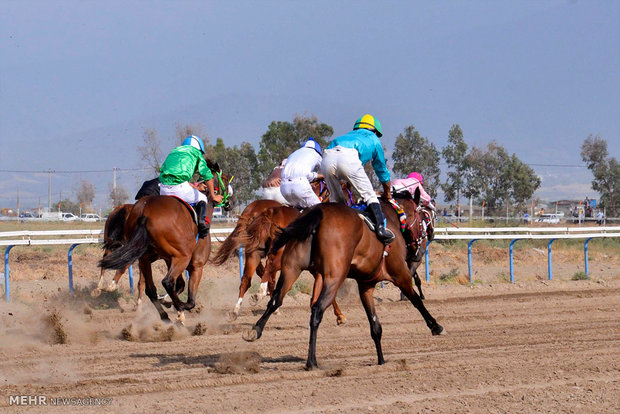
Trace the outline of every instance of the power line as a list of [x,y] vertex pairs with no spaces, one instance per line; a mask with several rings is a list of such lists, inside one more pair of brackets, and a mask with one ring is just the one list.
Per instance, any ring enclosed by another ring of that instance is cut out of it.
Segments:
[[107,173],[115,170],[120,172],[139,171],[151,170],[151,167],[144,167],[142,168],[114,168],[102,170],[51,170],[10,170],[0,169],[0,172],[9,173],[63,173],[68,174],[91,173]]

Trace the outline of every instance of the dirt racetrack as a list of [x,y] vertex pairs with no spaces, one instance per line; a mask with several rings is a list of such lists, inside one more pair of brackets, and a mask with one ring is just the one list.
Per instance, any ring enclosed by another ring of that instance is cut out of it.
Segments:
[[[448,334],[433,338],[418,312],[410,304],[398,301],[398,291],[391,285],[376,290],[377,310],[383,329],[383,349],[387,364],[378,367],[367,320],[353,285],[346,284],[340,293],[340,302],[349,322],[338,327],[329,308],[319,329],[317,356],[320,370],[304,371],[308,340],[309,296],[302,292],[287,297],[280,314],[272,316],[261,339],[253,343],[244,342],[240,334],[258,319],[265,302],[254,308],[245,303],[240,318],[230,323],[225,314],[232,307],[237,281],[234,266],[225,267],[225,274],[203,279],[200,312],[189,312],[185,327],[161,325],[150,302],[136,312],[133,297],[128,294],[103,294],[97,298],[89,297],[89,281],[83,279],[73,298],[66,291],[66,278],[31,280],[16,275],[14,299],[9,305],[0,300],[0,412],[155,412],[223,413],[338,412],[425,413],[486,412],[620,413],[620,278],[615,257],[594,263],[614,265],[590,280],[574,281],[560,276],[551,281],[532,278],[511,284],[495,280],[470,285],[425,283],[426,306]],[[11,406],[11,395],[44,396],[47,405]],[[69,407],[60,405],[62,397],[73,398]],[[109,405],[86,407],[81,404],[98,402]],[[105,400],[76,400],[80,398],[96,398]]]
[[[10,395],[43,395],[49,397],[112,398],[110,405],[88,410],[119,412],[171,411],[198,412],[512,412],[620,412],[620,292],[618,280],[605,282],[539,283],[518,288],[495,289],[454,287],[447,289],[428,287],[426,305],[448,332],[447,336],[432,337],[412,305],[396,301],[398,295],[392,286],[380,291],[378,309],[383,328],[383,345],[387,363],[379,367],[364,312],[356,299],[343,300],[342,306],[348,317],[347,325],[336,327],[333,315],[327,313],[319,331],[318,358],[321,369],[307,373],[303,368],[307,350],[309,313],[306,305],[289,298],[281,314],[273,317],[259,342],[244,343],[240,333],[258,318],[248,308],[235,323],[226,322],[223,312],[191,313],[185,328],[159,326],[151,308],[143,313],[118,309],[78,311],[72,307],[58,312],[55,326],[44,326],[26,305],[2,306],[2,322],[11,327],[3,332],[0,368],[0,411],[17,412],[27,407],[8,406]],[[64,331],[68,344],[44,345],[43,340],[51,334],[58,343],[58,331]],[[30,406],[26,410],[43,412],[66,411],[68,407]],[[203,335],[191,335],[199,323],[207,325]],[[58,308],[52,304],[45,315]],[[75,411],[87,408],[72,406]]]

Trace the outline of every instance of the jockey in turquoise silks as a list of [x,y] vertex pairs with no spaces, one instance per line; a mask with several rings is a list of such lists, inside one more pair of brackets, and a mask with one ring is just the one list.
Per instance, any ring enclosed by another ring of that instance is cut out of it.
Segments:
[[363,165],[370,161],[383,188],[383,198],[391,199],[390,186],[390,173],[387,168],[383,148],[379,139],[382,135],[382,128],[380,122],[371,115],[367,114],[357,120],[352,131],[346,134],[333,139],[328,147],[324,152],[321,168],[333,201],[345,203],[344,195],[341,190],[340,179],[349,182],[361,196],[371,213],[378,239],[385,244],[391,243],[395,237],[392,231],[385,227],[385,219],[375,191],[364,169]]

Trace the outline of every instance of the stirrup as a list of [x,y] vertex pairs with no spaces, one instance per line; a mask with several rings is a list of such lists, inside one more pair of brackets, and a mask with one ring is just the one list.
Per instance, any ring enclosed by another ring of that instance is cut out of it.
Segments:
[[378,227],[376,231],[377,238],[383,243],[385,244],[389,244],[393,242],[395,238],[395,236],[393,232],[389,229],[385,227]]

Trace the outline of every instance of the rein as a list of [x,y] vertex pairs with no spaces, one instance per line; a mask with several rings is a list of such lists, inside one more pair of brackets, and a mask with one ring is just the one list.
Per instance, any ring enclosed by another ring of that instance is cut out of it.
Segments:
[[[220,171],[216,171],[215,173],[218,179],[219,186],[220,190],[220,193],[223,197],[222,202],[216,205],[216,207],[220,207],[224,206],[227,202],[229,197],[230,197],[228,190],[228,185],[225,185],[222,178],[222,172]],[[233,181],[234,177],[233,175],[229,180],[228,183],[229,184]]]

